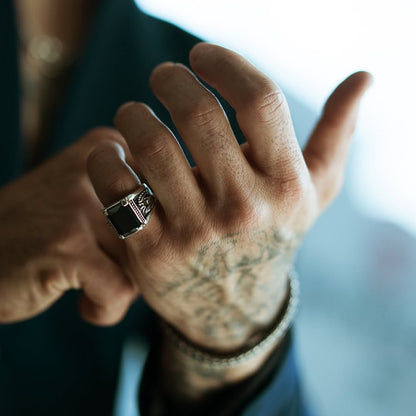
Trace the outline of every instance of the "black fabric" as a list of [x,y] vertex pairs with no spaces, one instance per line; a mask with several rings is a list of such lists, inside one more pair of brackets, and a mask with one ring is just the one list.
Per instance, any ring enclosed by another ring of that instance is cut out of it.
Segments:
[[0,51],[2,59],[0,66],[0,185],[9,181],[17,176],[21,169],[21,153],[19,133],[19,100],[17,55],[16,51],[17,47],[17,39],[12,7],[13,1],[0,1]]

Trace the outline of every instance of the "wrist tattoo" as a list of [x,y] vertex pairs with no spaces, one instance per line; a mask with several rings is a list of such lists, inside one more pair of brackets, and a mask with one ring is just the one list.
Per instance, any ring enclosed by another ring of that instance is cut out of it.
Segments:
[[249,235],[241,233],[230,234],[200,249],[196,260],[186,273],[169,282],[157,294],[162,297],[170,295],[180,296],[184,305],[188,308],[192,308],[192,320],[187,322],[187,326],[197,328],[202,337],[209,339],[220,339],[224,343],[228,342],[232,344],[245,339],[252,329],[270,323],[277,313],[276,306],[284,298],[287,280],[286,275],[292,265],[294,255],[301,239],[299,234],[285,234],[278,230],[266,231],[251,231]]

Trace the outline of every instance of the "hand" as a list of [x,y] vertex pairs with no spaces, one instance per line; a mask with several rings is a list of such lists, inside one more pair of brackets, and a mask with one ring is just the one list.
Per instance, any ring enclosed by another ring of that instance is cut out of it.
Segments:
[[80,300],[80,313],[86,320],[99,324],[112,324],[121,319],[137,292],[116,264],[106,253],[111,251],[116,258],[120,253],[119,247],[103,217],[99,212],[100,207],[86,173],[86,159],[91,149],[97,145],[97,141],[121,141],[119,135],[113,131],[101,129],[93,132],[54,158],[0,190],[0,220],[2,225],[0,243],[0,323],[20,321],[36,315],[46,309],[70,289],[82,289],[84,293]]
[[287,272],[292,266],[293,255],[303,234],[337,192],[340,185],[350,137],[354,127],[359,100],[369,84],[370,76],[366,73],[354,74],[338,87],[329,100],[322,116],[303,153],[297,143],[285,97],[275,84],[241,57],[230,51],[213,45],[199,44],[191,51],[190,60],[193,72],[216,89],[235,108],[238,122],[247,140],[246,144],[239,146],[221,107],[212,94],[200,84],[194,75],[181,64],[165,63],[156,68],[151,77],[151,86],[155,94],[166,107],[195,161],[196,167],[190,168],[175,138],[146,105],[139,103],[128,103],[119,110],[115,120],[116,126],[125,138],[133,156],[132,165],[125,162],[119,145],[107,143],[100,146],[91,155],[88,162],[90,178],[102,203],[107,205],[134,191],[139,185],[133,170],[145,178],[157,197],[157,206],[147,227],[126,240],[126,272],[139,287],[144,298],[155,311],[195,344],[219,351],[231,351],[241,348],[260,330],[267,327],[276,316],[287,289]]

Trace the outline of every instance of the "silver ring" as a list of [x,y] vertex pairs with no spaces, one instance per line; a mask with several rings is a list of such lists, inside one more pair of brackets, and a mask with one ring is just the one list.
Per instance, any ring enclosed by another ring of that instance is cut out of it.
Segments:
[[143,229],[149,221],[153,209],[155,204],[155,198],[150,188],[144,183],[140,185],[139,189],[105,208],[103,211],[109,222],[114,228],[118,234],[120,239],[124,239],[133,234]]

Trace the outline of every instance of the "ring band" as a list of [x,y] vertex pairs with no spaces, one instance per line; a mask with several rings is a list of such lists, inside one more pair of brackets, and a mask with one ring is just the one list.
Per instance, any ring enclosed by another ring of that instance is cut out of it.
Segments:
[[103,211],[109,222],[114,228],[118,234],[120,239],[124,239],[133,234],[143,229],[149,221],[151,213],[154,207],[155,201],[152,191],[145,183],[140,185],[139,189],[107,207]]

